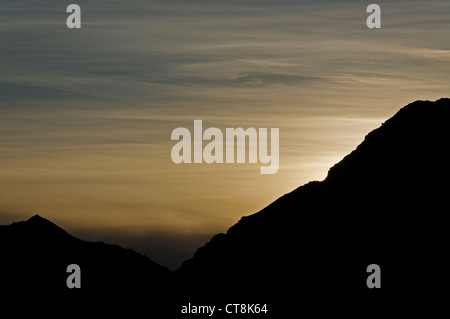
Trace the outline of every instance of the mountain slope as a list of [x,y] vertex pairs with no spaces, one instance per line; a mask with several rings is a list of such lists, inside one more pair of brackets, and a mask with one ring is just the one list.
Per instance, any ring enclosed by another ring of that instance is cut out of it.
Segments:
[[[99,242],[87,242],[72,236],[51,222],[36,215],[25,221],[5,226],[0,226],[1,255],[0,272],[2,276],[1,290],[8,293],[9,301],[22,300],[28,303],[32,301],[40,305],[50,302],[47,308],[54,309],[64,305],[68,307],[92,311],[96,310],[106,314],[110,309],[133,311],[128,305],[151,300],[164,300],[167,296],[166,287],[171,286],[171,271],[155,263],[148,258],[131,250]],[[81,269],[81,289],[69,289],[66,284],[66,280],[70,274],[66,272],[69,264],[78,264]]]
[[[408,303],[419,301],[424,305],[427,298],[438,301],[440,297],[439,289],[446,281],[445,271],[449,265],[445,253],[448,249],[447,199],[449,191],[450,99],[442,99],[435,102],[417,101],[405,107],[380,127],[368,134],[363,142],[350,154],[329,170],[327,178],[321,182],[311,182],[282,197],[256,214],[243,218],[226,233],[217,235],[205,246],[197,250],[193,258],[185,262],[177,274],[191,287],[195,279],[197,289],[184,292],[187,299],[203,295],[205,290],[219,300],[229,300],[231,294],[236,298],[274,301],[274,309],[292,309],[294,302],[301,299],[303,305],[328,313],[330,308],[345,310],[367,308],[377,305],[384,310],[392,307],[398,309]],[[367,266],[374,263],[381,266],[383,289],[367,289]]]

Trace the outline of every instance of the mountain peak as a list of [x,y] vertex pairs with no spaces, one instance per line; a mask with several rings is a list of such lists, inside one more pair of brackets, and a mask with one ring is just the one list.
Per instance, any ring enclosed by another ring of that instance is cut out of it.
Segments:
[[402,180],[404,185],[409,186],[417,183],[435,184],[438,178],[448,177],[448,172],[442,168],[447,167],[445,162],[447,150],[446,146],[450,138],[450,131],[448,123],[450,118],[450,99],[442,98],[436,101],[416,101],[405,106],[378,128],[369,133],[361,144],[341,161],[330,168],[326,181],[331,182],[349,180],[362,184],[381,186],[386,180]]
[[436,125],[446,126],[446,121],[450,113],[450,98],[442,98],[433,102],[428,100],[424,101],[419,100],[411,103],[403,107],[392,117],[385,122],[382,127],[391,126],[399,130],[406,129],[412,130],[412,133],[418,134],[422,133],[424,128],[431,126],[432,130],[440,127]]
[[47,238],[51,238],[54,236],[58,236],[58,238],[73,238],[67,232],[55,224],[37,214],[36,214],[25,221],[15,223],[11,226],[13,226],[25,237],[31,236],[31,238],[36,238],[36,236],[42,239]]
[[62,230],[62,229],[50,221],[44,218],[37,214],[36,214],[30,218],[25,222],[30,225],[31,225],[47,227],[51,227],[53,228]]
[[33,222],[46,220],[46,219],[37,214],[36,214],[27,220],[30,222]]

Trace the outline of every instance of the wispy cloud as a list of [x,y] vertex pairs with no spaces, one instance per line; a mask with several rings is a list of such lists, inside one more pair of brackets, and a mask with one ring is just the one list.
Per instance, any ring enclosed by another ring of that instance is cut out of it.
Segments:
[[[66,3],[43,0],[18,0],[0,2],[0,203],[2,211],[35,212],[66,222],[74,228],[105,226],[120,232],[146,225],[141,242],[154,240],[153,231],[161,237],[188,231],[198,235],[206,230],[224,231],[241,216],[253,213],[281,195],[310,180],[323,178],[330,166],[356,147],[366,133],[394,114],[397,108],[416,99],[437,99],[448,94],[450,48],[444,31],[450,27],[449,1],[396,1],[382,4],[382,30],[369,30],[365,25],[366,5],[357,0],[339,1],[250,0],[214,1],[133,1],[79,0],[82,10],[82,29],[66,29]],[[194,119],[202,119],[208,127],[280,127],[280,172],[273,176],[259,176],[257,167],[250,165],[179,166],[170,161],[170,132],[177,127],[191,127]]]

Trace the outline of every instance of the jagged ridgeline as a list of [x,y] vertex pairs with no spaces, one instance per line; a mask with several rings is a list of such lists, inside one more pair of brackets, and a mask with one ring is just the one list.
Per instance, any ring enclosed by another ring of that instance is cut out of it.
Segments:
[[[33,295],[37,300],[47,294],[57,295],[67,301],[77,297],[79,308],[87,303],[92,307],[113,311],[120,305],[130,305],[151,315],[159,311],[157,318],[186,318],[179,313],[184,303],[224,306],[228,303],[250,303],[267,304],[268,313],[261,318],[281,318],[286,314],[299,317],[312,311],[317,315],[343,314],[364,319],[374,314],[401,313],[415,313],[422,309],[429,311],[440,309],[447,295],[442,290],[448,283],[448,219],[450,120],[450,99],[441,99],[435,102],[418,101],[404,107],[394,116],[368,135],[356,149],[329,170],[327,178],[320,182],[311,182],[280,198],[256,214],[244,217],[225,234],[216,235],[177,271],[173,272],[130,250],[101,243],[90,243],[75,238],[45,219],[35,215],[27,221],[0,227],[2,291]],[[82,271],[82,288],[68,291],[66,284],[66,266],[73,263],[80,264]],[[381,289],[369,289],[366,284],[367,266],[375,263],[381,268]]]

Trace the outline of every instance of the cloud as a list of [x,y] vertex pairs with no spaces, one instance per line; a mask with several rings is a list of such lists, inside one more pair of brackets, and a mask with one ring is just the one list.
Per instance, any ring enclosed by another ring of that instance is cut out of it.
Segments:
[[[358,1],[235,0],[159,1],[118,1],[79,0],[82,10],[82,29],[67,30],[65,3],[43,0],[19,0],[0,2],[0,36],[2,43],[0,54],[0,188],[2,211],[0,217],[11,220],[10,207],[19,212],[37,212],[76,231],[85,238],[103,239],[142,251],[161,262],[176,265],[213,232],[224,231],[242,216],[254,213],[279,196],[312,179],[321,179],[333,163],[353,149],[378,122],[391,116],[399,107],[417,99],[437,99],[448,94],[449,52],[445,30],[449,27],[449,1],[399,1],[382,4],[382,29],[374,31],[365,27],[366,5]],[[177,166],[170,161],[171,131],[177,127],[191,127],[194,119],[203,119],[207,127],[280,127],[280,172],[272,176],[260,177],[256,165]]]

